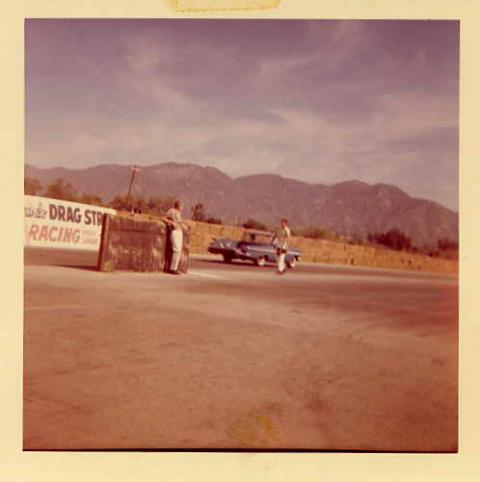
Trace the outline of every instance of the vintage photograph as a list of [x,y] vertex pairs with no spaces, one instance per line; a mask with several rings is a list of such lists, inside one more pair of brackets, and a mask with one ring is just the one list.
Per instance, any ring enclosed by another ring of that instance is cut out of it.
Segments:
[[459,21],[451,20],[79,19],[26,19],[25,24],[25,88],[23,450],[140,450],[458,452],[458,263]]

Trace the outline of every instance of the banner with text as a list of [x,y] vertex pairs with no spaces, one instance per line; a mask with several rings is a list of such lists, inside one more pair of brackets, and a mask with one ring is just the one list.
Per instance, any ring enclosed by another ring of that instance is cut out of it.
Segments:
[[104,213],[114,214],[117,212],[113,209],[67,201],[36,196],[25,195],[25,246],[32,247],[41,247],[98,251],[100,245],[102,222]]

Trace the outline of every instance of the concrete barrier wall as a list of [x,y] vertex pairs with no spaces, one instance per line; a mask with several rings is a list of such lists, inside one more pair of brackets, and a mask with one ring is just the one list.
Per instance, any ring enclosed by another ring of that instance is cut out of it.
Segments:
[[[352,245],[338,242],[297,237],[293,237],[293,246],[303,251],[302,260],[334,264],[393,269],[456,273],[458,269],[458,261],[431,257],[417,254],[367,246]],[[209,245],[213,238],[221,238],[240,239],[245,230],[241,227],[225,226],[195,222],[189,222],[190,230],[190,252],[195,253],[207,253]]]
[[[103,234],[98,266],[101,271],[111,271],[118,269],[141,271],[164,271],[169,265],[171,250],[166,225],[162,222],[149,217],[134,217],[125,215],[105,216],[106,227]],[[369,246],[361,246],[332,241],[293,237],[293,246],[300,249],[303,253],[302,260],[342,265],[435,272],[458,273],[458,261],[431,257],[407,252],[401,252]],[[244,227],[226,226],[188,221],[189,232],[184,232],[184,250],[180,267],[180,271],[187,272],[189,253],[203,254],[208,252],[208,246],[214,238],[240,239],[245,231]]]
[[[98,270],[109,272],[117,270],[125,270],[147,272],[165,271],[169,266],[172,252],[169,240],[169,232],[165,224],[160,221],[153,221],[127,215],[107,215],[104,219],[101,244],[99,252],[98,265]],[[184,247],[179,270],[186,273],[188,267],[189,247],[188,233],[184,235]]]
[[430,257],[418,254],[400,251],[395,251],[383,248],[378,248],[370,246],[361,246],[323,240],[315,240],[298,237],[294,237],[293,245],[301,250],[305,254],[303,259],[309,261],[322,262],[332,264],[338,264],[381,268],[438,272],[443,272],[456,273],[458,270],[458,261]]

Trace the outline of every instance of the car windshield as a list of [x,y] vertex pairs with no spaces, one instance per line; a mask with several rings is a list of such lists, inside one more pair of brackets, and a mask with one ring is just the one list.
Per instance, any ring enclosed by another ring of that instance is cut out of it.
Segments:
[[270,242],[272,238],[272,234],[268,233],[254,232],[246,232],[243,237],[243,241],[245,241],[253,243],[262,243],[266,244],[270,243]]

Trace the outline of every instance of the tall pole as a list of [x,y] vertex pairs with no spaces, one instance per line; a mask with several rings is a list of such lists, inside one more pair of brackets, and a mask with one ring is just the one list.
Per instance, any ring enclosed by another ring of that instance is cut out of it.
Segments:
[[135,166],[131,166],[131,172],[128,190],[126,204],[127,209],[131,208],[130,207],[130,201],[132,188],[134,180],[137,174],[140,170],[140,168],[139,167],[134,165]]

